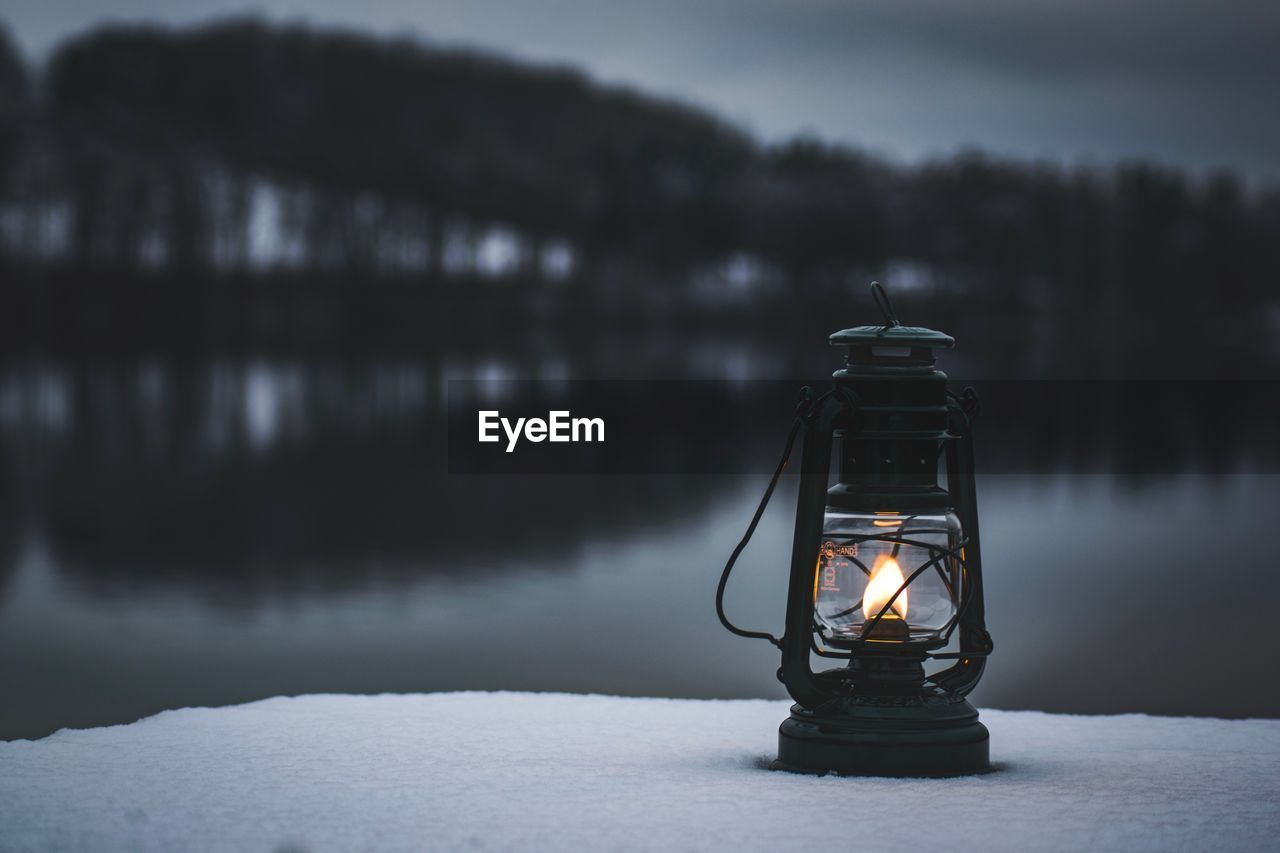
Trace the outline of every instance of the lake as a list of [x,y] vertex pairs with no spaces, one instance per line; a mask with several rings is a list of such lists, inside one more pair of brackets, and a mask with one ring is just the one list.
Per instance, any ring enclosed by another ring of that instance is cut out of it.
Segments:
[[[13,364],[0,375],[4,473],[0,515],[0,738],[38,737],[60,728],[120,723],[175,706],[230,704],[279,694],[511,689],[693,697],[781,697],[773,647],[728,635],[714,618],[713,597],[721,566],[747,523],[766,481],[760,474],[450,476],[432,403],[448,376],[506,374],[506,369],[477,356],[453,361],[305,362],[247,359],[107,362],[41,360]],[[1280,505],[1280,478],[1265,469],[1161,470],[1138,477],[1082,463],[1022,473],[1007,465],[979,478],[988,619],[997,648],[975,698],[981,706],[1071,712],[1278,716],[1280,701],[1269,644],[1280,588],[1268,534]],[[745,627],[780,630],[796,482],[786,477],[729,589],[728,610]],[[758,453],[771,466],[783,436],[768,430]]]

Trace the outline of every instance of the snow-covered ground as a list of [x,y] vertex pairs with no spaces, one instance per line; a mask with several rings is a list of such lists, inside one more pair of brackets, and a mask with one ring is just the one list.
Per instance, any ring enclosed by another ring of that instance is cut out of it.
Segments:
[[793,850],[872,851],[1041,850],[1280,850],[1280,720],[1231,721],[1137,716],[1087,717],[984,710],[998,772],[971,778],[928,780],[810,777],[766,771],[786,702],[635,699],[557,694],[456,693],[448,694],[277,698],[236,707],[169,711],[127,726],[62,731],[42,740],[0,743],[0,848],[7,850],[249,851],[394,850]]

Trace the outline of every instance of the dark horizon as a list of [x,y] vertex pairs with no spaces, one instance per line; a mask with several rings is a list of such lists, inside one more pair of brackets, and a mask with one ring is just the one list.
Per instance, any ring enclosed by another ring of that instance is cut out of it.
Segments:
[[1029,8],[1000,0],[962,9],[938,2],[910,8],[887,3],[776,5],[760,2],[688,5],[662,0],[602,10],[576,7],[573,3],[435,2],[408,9],[376,2],[356,10],[325,0],[266,0],[250,9],[212,0],[159,4],[145,0],[116,0],[71,10],[16,0],[7,16],[25,55],[40,62],[60,43],[101,23],[205,24],[253,12],[272,22],[339,27],[364,35],[407,39],[431,46],[479,49],[523,61],[582,69],[595,80],[620,84],[714,110],[770,143],[803,134],[861,148],[901,163],[916,164],[974,147],[1005,156],[1071,165],[1141,159],[1206,173],[1221,167],[1237,169],[1253,180],[1280,177],[1270,90],[1280,61],[1271,47],[1280,35],[1280,17],[1271,3],[1236,2],[1228,9],[1198,0],[1170,4],[1143,0]]
[[[816,317],[839,313],[879,277],[908,302],[933,301],[959,328],[985,328],[976,355],[1020,362],[1036,374],[1203,376],[1230,369],[1268,376],[1275,370],[1273,282],[1280,271],[1280,188],[1254,188],[1230,171],[1201,178],[1141,161],[1075,171],[972,153],[917,167],[894,166],[855,150],[802,139],[768,146],[712,113],[595,83],[580,73],[300,26],[278,27],[249,18],[193,30],[112,26],[61,45],[38,84],[21,89],[22,65],[10,52],[5,73],[17,93],[1,116],[0,189],[8,208],[0,249],[12,269],[10,346],[30,347],[46,334],[118,350],[114,341],[163,341],[396,340],[457,311],[600,329],[637,319],[768,327],[790,305]],[[1169,335],[1221,339],[1214,354],[1157,348]],[[1101,346],[1079,350],[1074,338],[1087,323],[1098,329]]]

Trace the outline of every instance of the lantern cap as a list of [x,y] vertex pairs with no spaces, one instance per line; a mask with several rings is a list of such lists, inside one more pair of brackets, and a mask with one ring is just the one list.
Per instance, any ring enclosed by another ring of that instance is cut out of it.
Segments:
[[930,375],[934,373],[934,349],[951,349],[956,342],[950,335],[927,328],[901,325],[884,287],[874,280],[871,284],[871,293],[884,318],[884,324],[877,326],[869,325],[850,328],[832,334],[829,339],[832,345],[847,347],[846,368],[834,374],[837,379],[848,379],[854,376],[902,376],[907,374]]
[[933,349],[949,349],[955,346],[955,339],[945,333],[927,328],[896,325],[865,325],[842,330],[831,335],[829,339],[832,346],[885,347],[903,347]]
[[830,343],[834,346],[847,346],[853,348],[890,347],[904,347],[917,350],[948,349],[955,345],[954,338],[944,333],[922,327],[902,326],[886,290],[877,280],[870,283],[871,293],[886,322],[879,326],[859,326],[836,332],[830,336]]

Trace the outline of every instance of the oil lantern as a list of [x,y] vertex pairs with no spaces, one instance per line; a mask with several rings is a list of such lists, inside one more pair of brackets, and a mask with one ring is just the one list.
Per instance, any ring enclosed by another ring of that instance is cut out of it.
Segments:
[[[993,645],[986,629],[971,428],[979,405],[972,388],[955,395],[935,365],[935,351],[954,347],[954,339],[938,331],[900,325],[883,287],[873,282],[871,291],[884,315],[885,324],[845,329],[830,336],[830,344],[845,348],[846,363],[823,394],[804,388],[786,450],[744,537],[726,565],[716,598],[721,621],[735,634],[771,640],[782,652],[778,676],[795,702],[780,730],[775,769],[883,776],[945,776],[980,772],[989,768],[988,732],[966,697],[978,683]],[[800,481],[783,637],[737,628],[724,613],[723,594],[732,567],[749,540],[786,465],[797,436],[802,442]],[[840,660],[843,664],[815,672],[814,657]]]

